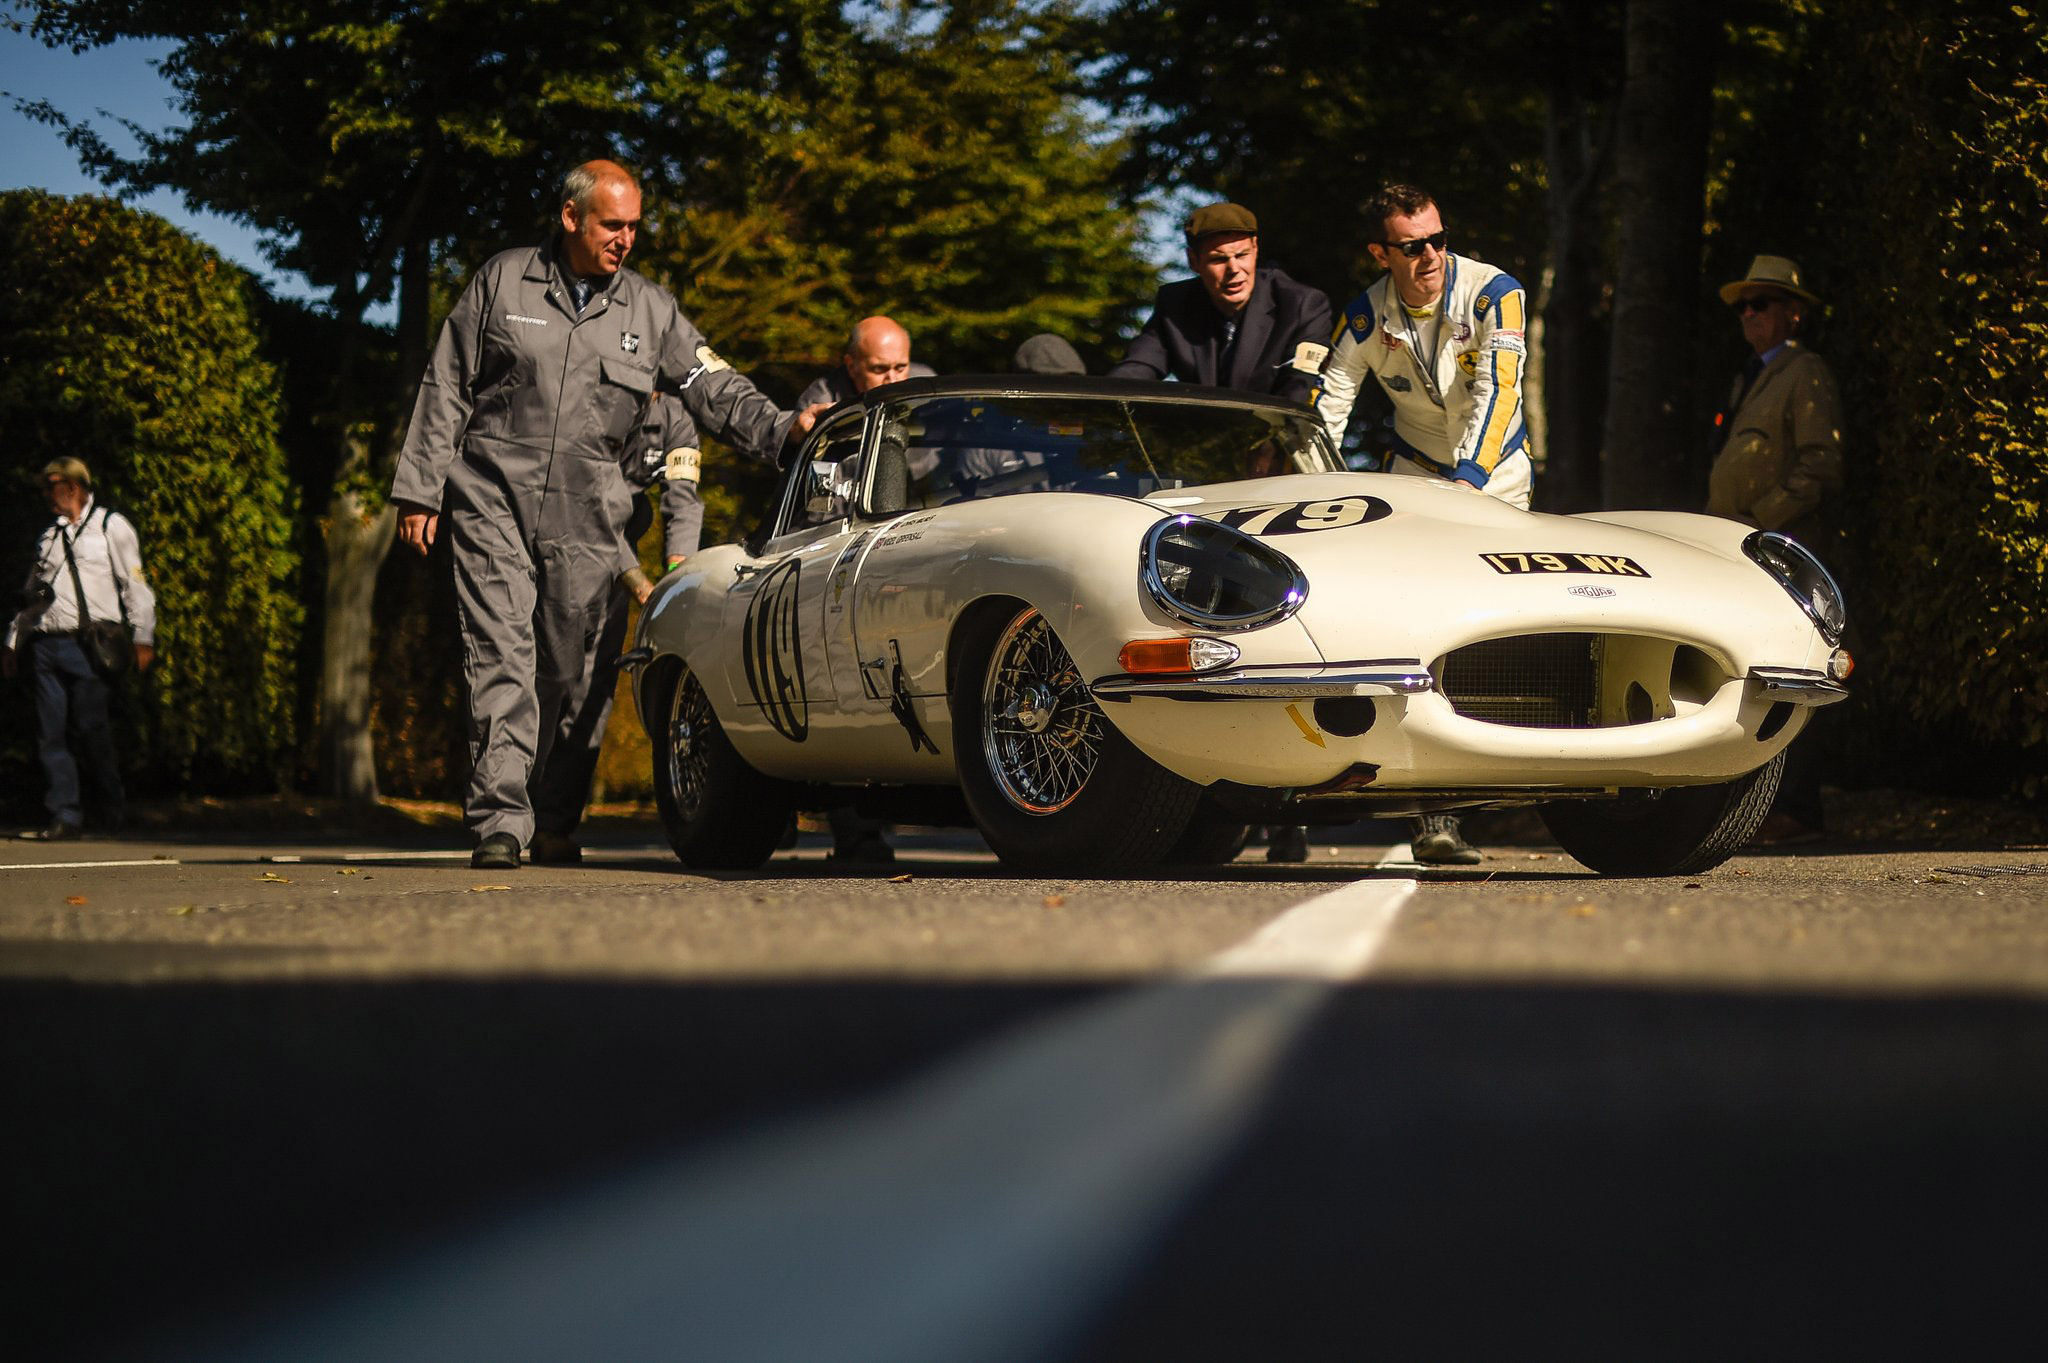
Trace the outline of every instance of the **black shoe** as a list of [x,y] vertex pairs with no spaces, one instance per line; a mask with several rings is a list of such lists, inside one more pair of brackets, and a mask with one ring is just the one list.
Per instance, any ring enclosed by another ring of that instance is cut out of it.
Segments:
[[20,839],[36,841],[61,841],[76,840],[82,837],[81,825],[68,823],[61,820],[55,820],[43,829],[22,830],[18,835]]
[[1462,838],[1456,818],[1448,814],[1420,815],[1415,821],[1411,845],[1412,856],[1416,862],[1429,865],[1474,865],[1482,861],[1482,854]]
[[893,864],[895,857],[894,851],[879,833],[865,833],[848,843],[835,846],[831,859],[839,863],[866,865],[882,865]]
[[582,863],[583,849],[569,836],[541,831],[537,831],[527,849],[527,856],[534,865],[572,865]]
[[478,869],[518,869],[521,861],[519,843],[511,834],[501,832],[484,837],[472,854],[472,867]]
[[1271,863],[1301,863],[1308,859],[1308,845],[1304,827],[1297,825],[1287,826],[1273,826],[1270,830],[1266,860]]

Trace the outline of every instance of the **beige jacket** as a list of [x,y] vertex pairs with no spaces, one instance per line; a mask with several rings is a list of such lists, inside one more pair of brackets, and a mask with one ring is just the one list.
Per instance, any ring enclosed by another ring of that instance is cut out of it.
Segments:
[[[1825,497],[1839,492],[1843,482],[1840,403],[1832,375],[1824,360],[1793,341],[1764,369],[1729,420],[1729,434],[1711,469],[1707,512],[1799,537],[1818,528],[1816,513]],[[1732,403],[1741,383],[1738,377],[1729,397]]]

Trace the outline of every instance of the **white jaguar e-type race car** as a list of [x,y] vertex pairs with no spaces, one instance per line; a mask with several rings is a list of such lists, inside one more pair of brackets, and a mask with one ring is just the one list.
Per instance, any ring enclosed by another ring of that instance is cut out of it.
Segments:
[[653,746],[658,800],[679,858],[693,867],[750,868],[769,857],[793,809],[841,805],[922,823],[970,820],[1006,864],[1043,874],[1107,874],[1232,856],[1250,823],[1346,823],[1366,816],[1537,803],[1558,844],[1597,872],[1627,875],[1690,874],[1718,864],[1749,839],[1771,803],[1787,748],[1814,708],[1846,696],[1842,598],[1821,564],[1793,540],[1711,517],[1673,513],[1533,514],[1437,479],[1347,472],[1309,408],[1185,385],[1024,378],[907,380],[827,413],[787,472],[776,504],[751,540],[700,552],[658,586],[627,659]]

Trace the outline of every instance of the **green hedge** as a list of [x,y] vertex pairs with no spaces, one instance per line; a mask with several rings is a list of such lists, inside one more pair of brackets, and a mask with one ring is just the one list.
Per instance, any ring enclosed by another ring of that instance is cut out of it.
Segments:
[[[53,456],[76,454],[94,470],[97,492],[135,520],[159,610],[158,665],[138,691],[142,743],[130,762],[160,785],[259,786],[273,782],[293,750],[294,665],[300,622],[288,476],[278,439],[277,385],[272,368],[259,356],[248,276],[157,216],[99,197],[63,198],[36,191],[0,192],[0,249],[11,263],[0,296],[0,418],[9,488],[0,512],[0,552],[9,598],[47,516],[33,477]],[[7,766],[22,761],[34,720],[28,706],[5,706]]]

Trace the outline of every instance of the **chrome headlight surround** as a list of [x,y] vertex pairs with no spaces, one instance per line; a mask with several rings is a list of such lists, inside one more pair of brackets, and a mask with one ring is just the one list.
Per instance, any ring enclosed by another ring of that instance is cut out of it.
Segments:
[[1308,593],[1307,578],[1291,559],[1256,538],[1215,521],[1184,514],[1162,519],[1145,534],[1141,551],[1141,579],[1148,594],[1165,613],[1196,628],[1228,631],[1254,628],[1285,619],[1301,607]]
[[1823,637],[1832,645],[1841,645],[1846,629],[1846,608],[1840,587],[1813,553],[1790,537],[1774,531],[1756,531],[1743,540],[1744,553],[1777,580],[1809,616]]

